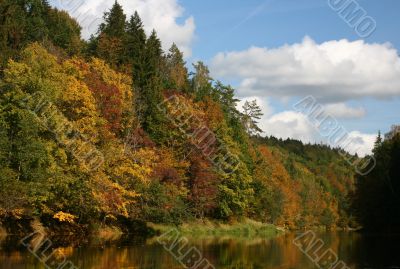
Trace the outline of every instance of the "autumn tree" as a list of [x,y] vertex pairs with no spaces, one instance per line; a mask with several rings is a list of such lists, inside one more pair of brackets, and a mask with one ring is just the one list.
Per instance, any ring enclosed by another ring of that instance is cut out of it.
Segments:
[[217,207],[218,185],[219,182],[217,174],[211,163],[199,154],[191,155],[191,163],[190,167],[189,172],[190,179],[188,184],[190,192],[188,199],[193,206],[193,211],[195,216],[202,219],[207,216],[207,217],[211,217]]

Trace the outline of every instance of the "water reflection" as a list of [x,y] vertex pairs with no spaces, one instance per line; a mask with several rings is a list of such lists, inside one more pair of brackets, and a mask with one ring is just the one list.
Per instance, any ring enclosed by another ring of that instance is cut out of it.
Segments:
[[[197,247],[208,260],[218,269],[258,269],[269,268],[290,269],[294,268],[305,269],[317,268],[293,243],[296,234],[287,234],[271,240],[235,238],[224,237],[214,238],[190,239],[190,244]],[[60,257],[64,256],[77,267],[83,269],[164,269],[184,268],[154,239],[142,240],[125,239],[115,243],[92,240],[88,243],[64,239],[54,239],[55,243],[52,250],[56,250]],[[398,244],[399,236],[363,236],[357,233],[332,232],[316,234],[325,242],[325,247],[334,250],[343,261],[351,268],[400,268],[400,258]],[[44,269],[46,266],[21,246],[16,238],[7,238],[0,243],[0,269]]]

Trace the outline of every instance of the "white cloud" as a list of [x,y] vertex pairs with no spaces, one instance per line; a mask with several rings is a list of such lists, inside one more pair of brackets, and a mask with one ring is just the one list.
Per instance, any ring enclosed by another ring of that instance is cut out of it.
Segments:
[[343,135],[346,134],[346,141],[343,145],[339,143],[333,133],[332,137],[325,137],[312,122],[308,119],[307,115],[293,111],[285,111],[271,116],[264,119],[261,124],[261,127],[267,135],[272,135],[276,137],[285,139],[290,138],[300,140],[306,143],[320,143],[329,144],[328,141],[331,141],[330,145],[333,147],[345,146],[344,150],[353,154],[357,153],[360,156],[364,156],[371,153],[376,136],[375,134],[365,134],[358,131],[344,132]]
[[[117,0],[124,7],[125,13],[129,16],[133,14],[136,9],[143,20],[147,34],[155,29],[163,43],[163,48],[166,52],[174,41],[184,53],[186,58],[191,56],[191,46],[195,36],[195,22],[192,16],[186,18],[182,24],[177,20],[183,18],[184,10],[179,4],[177,0]],[[83,35],[86,39],[96,32],[98,28],[97,26],[102,22],[103,13],[110,9],[114,2],[110,0],[54,0],[56,6],[66,10],[79,21],[83,28]]]
[[260,125],[264,132],[268,135],[272,135],[276,137],[285,139],[288,138],[297,139],[307,143],[312,143],[317,142],[318,135],[316,130],[308,120],[306,115],[297,112],[291,111],[285,111],[266,118]]
[[217,54],[212,60],[211,69],[213,75],[219,78],[240,78],[241,82],[238,88],[239,94],[243,96],[264,96],[287,97],[313,95],[321,102],[328,103],[334,103],[366,97],[379,98],[391,98],[400,95],[400,58],[397,51],[390,44],[368,44],[361,40],[352,42],[346,40],[332,41],[316,44],[310,37],[305,37],[302,43],[287,45],[273,49],[253,47],[243,51],[237,51]]
[[345,103],[335,103],[333,104],[329,104],[325,106],[324,110],[326,114],[331,116],[335,118],[361,118],[365,116],[366,112],[364,108],[360,107],[356,108],[347,106]]
[[353,142],[349,144],[345,149],[347,151],[354,154],[354,153],[358,153],[359,156],[364,156],[368,154],[371,154],[372,149],[373,149],[376,138],[376,134],[365,134],[361,133],[358,131],[354,131],[349,133],[349,138]]

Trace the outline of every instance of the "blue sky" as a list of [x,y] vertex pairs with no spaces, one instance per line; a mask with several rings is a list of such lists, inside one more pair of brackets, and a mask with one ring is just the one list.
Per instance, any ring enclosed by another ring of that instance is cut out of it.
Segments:
[[[343,21],[336,12],[331,9],[325,0],[292,0],[242,1],[238,0],[228,1],[192,1],[184,0],[180,2],[185,7],[186,13],[194,16],[196,20],[196,38],[193,48],[193,58],[198,59],[205,59],[208,63],[218,52],[239,51],[244,50],[252,46],[273,48],[300,42],[305,36],[309,36],[318,43],[333,40],[347,39],[352,41],[361,39],[356,32]],[[340,123],[344,125],[349,131],[357,130],[363,133],[373,134],[380,130],[387,132],[391,124],[399,123],[400,101],[398,97],[382,100],[367,97],[362,99],[347,101],[353,107],[364,107],[366,111],[365,117],[354,119],[340,119]],[[400,1],[394,0],[377,1],[373,0],[357,1],[376,21],[377,25],[375,32],[364,40],[369,43],[382,43],[389,42],[400,51],[400,33],[398,28],[400,24]],[[274,108],[274,113],[278,113],[289,108],[291,103],[285,105],[281,102],[272,100],[270,105]]]
[[[307,121],[307,117],[293,111],[293,104],[308,95],[313,95],[337,121],[339,125],[345,127],[359,143],[353,150],[362,154],[370,151],[377,131],[387,132],[392,124],[400,124],[399,114],[400,110],[400,37],[398,27],[400,23],[400,1],[394,0],[246,0],[194,1],[190,0],[119,0],[129,15],[138,10],[148,32],[155,27],[166,48],[174,41],[186,53],[188,65],[200,59],[209,65],[214,78],[230,84],[238,89],[238,95],[245,99],[256,99],[263,107],[265,115],[260,123],[266,134],[270,134],[280,137],[291,137],[310,142],[318,142],[323,140]],[[376,30],[368,37],[362,38],[329,5],[328,1],[337,3],[341,1],[356,3],[376,22]],[[74,17],[84,15],[98,17],[111,6],[114,0],[84,0],[78,9],[72,9],[68,2],[79,0],[52,0],[53,4],[70,12]],[[84,27],[85,36],[94,31]]]
[[[206,0],[202,1],[180,0],[181,5],[185,8],[186,15],[193,15],[196,20],[196,31],[197,39],[193,46],[194,56],[203,59],[211,58],[220,51],[239,50],[245,49],[251,46],[260,46],[275,47],[300,41],[307,34],[319,43],[325,41],[346,38],[350,40],[356,40],[360,38],[335,12],[331,10],[326,0],[250,0],[214,1]],[[395,47],[400,48],[400,36],[398,27],[400,26],[400,0],[364,0],[358,2],[377,22],[377,29],[370,37],[365,39],[369,42],[391,42]]]

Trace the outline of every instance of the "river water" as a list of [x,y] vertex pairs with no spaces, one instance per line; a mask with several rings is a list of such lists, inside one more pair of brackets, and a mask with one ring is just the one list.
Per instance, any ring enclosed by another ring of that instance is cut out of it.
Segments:
[[[156,238],[143,240],[131,239],[125,239],[114,242],[98,240],[90,240],[90,242],[78,243],[67,238],[62,238],[56,242],[48,241],[50,248],[43,252],[43,248],[36,250],[27,240],[23,241],[25,245],[21,244],[21,239],[11,237],[0,241],[0,269],[34,269],[55,268],[70,269],[74,268],[87,269],[170,269],[186,268],[177,259],[185,257],[175,255],[166,249],[169,245],[163,246]],[[249,269],[264,269],[271,268],[288,269],[297,268],[301,269],[318,268],[316,264],[318,257],[307,256],[294,242],[299,233],[288,233],[273,239],[220,237],[216,238],[203,238],[189,239],[185,245],[188,249],[197,250],[203,262],[196,269],[210,268]],[[319,240],[322,250],[331,250],[342,263],[334,269],[351,268],[400,268],[400,236],[364,235],[353,232],[323,232],[315,234],[315,240]]]

